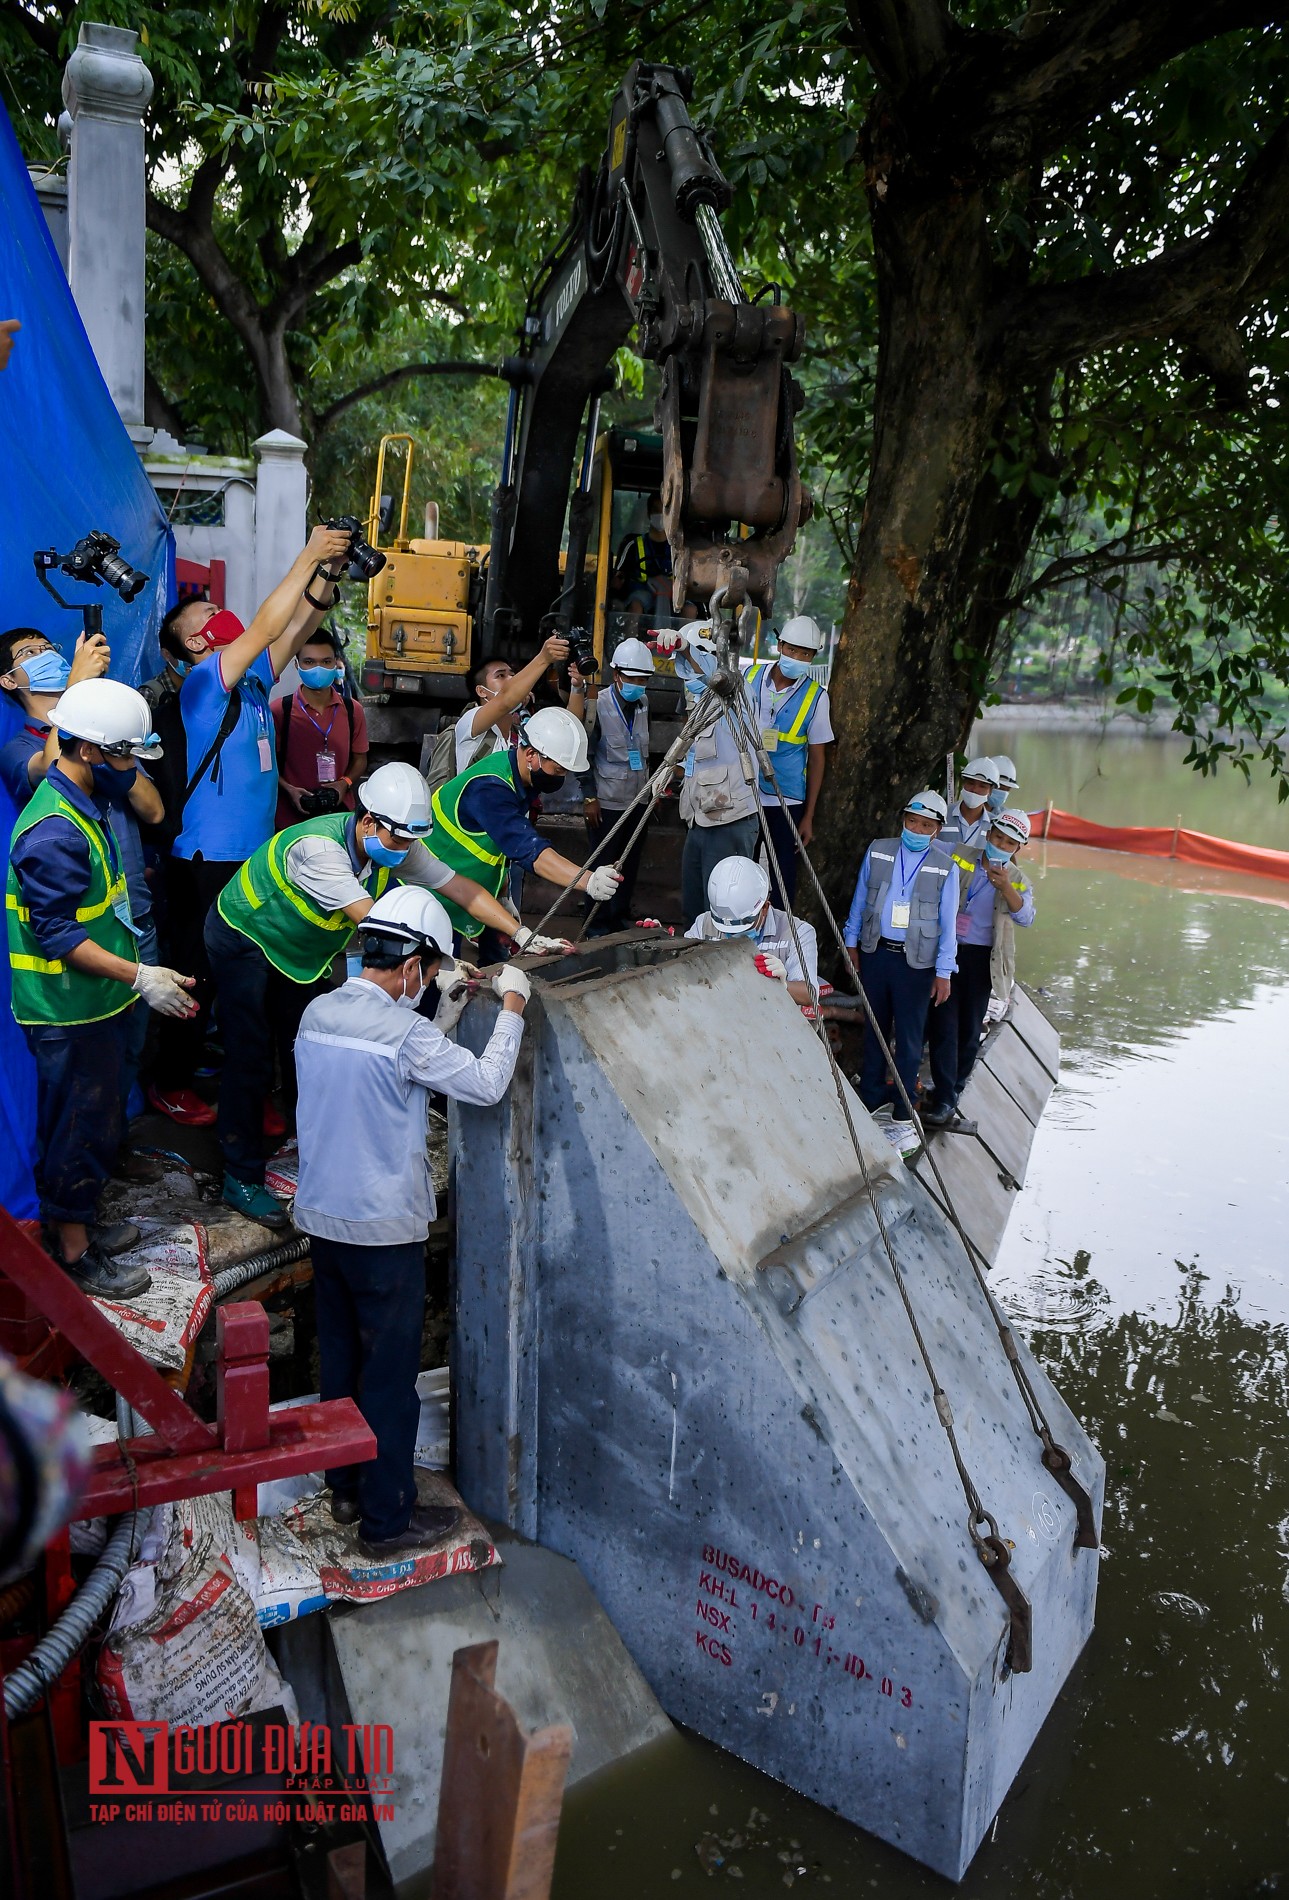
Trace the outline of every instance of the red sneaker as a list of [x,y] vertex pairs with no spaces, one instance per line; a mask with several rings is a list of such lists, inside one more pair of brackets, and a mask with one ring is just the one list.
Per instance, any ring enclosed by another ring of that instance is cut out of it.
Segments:
[[265,1137],[275,1139],[283,1137],[287,1131],[287,1122],[270,1098],[265,1098],[263,1106],[262,1121],[262,1132]]
[[147,1099],[151,1106],[177,1123],[186,1126],[208,1126],[214,1124],[217,1118],[216,1108],[206,1103],[194,1090],[186,1088],[162,1089],[152,1084],[147,1091]]

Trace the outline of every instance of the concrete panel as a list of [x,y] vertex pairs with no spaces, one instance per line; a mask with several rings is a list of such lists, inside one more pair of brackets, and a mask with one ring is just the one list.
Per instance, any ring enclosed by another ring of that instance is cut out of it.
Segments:
[[497,1687],[527,1729],[567,1722],[575,1731],[569,1786],[670,1731],[670,1723],[574,1564],[503,1533],[496,1534],[504,1565],[486,1578],[457,1576],[341,1614],[331,1613],[284,1627],[275,1644],[283,1672],[298,1692],[302,1716],[340,1728],[344,1723],[392,1725],[394,1733],[394,1787],[381,1805],[392,1805],[393,1817],[377,1823],[392,1878],[399,1884],[427,1875],[433,1860],[452,1656],[463,1645],[498,1639]]
[[[819,1042],[780,987],[758,978],[745,946],[634,943],[623,937],[537,970],[517,1080],[496,1109],[452,1108],[457,1234],[454,1376],[458,1484],[465,1499],[576,1559],[668,1713],[955,1879],[963,1873],[1092,1626],[1097,1553],[1074,1550],[1075,1510],[1048,1478],[983,1295],[941,1210],[848,1093],[873,1186],[919,1322],[954,1411],[963,1454],[1033,1604],[1034,1670],[1009,1673],[1007,1612],[968,1539],[964,1499]],[[1094,1446],[1022,1347],[1037,1394],[1099,1510],[1104,1470]],[[462,1041],[482,1047],[496,1006],[474,1001],[462,1021]],[[977,1175],[997,1166],[973,1140]]]
[[[1000,1166],[1006,1170],[1019,1185],[1023,1185],[1035,1129],[1016,1102],[983,1062],[977,1061],[960,1102],[961,1113],[978,1124],[980,1141]],[[961,1138],[949,1134],[933,1137],[937,1159],[945,1147],[960,1142]]]
[[1016,984],[1013,989],[1008,1018],[1024,1041],[1048,1072],[1054,1082],[1059,1079],[1060,1043],[1059,1033],[1035,999],[1020,985]]
[[[1018,1190],[978,1138],[958,1136],[935,1140],[935,1159],[949,1197],[961,1223],[984,1260],[992,1266]],[[924,1153],[917,1156],[912,1170],[938,1202],[942,1199],[941,1189]]]
[[1037,1124],[1052,1088],[1051,1078],[1010,1023],[1004,1022],[992,1034],[979,1059],[1013,1098],[1033,1126]]

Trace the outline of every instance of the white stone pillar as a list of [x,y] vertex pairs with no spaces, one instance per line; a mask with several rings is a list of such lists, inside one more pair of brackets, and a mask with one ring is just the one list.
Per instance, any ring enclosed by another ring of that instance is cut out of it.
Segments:
[[276,428],[255,441],[254,448],[258,463],[255,511],[255,601],[258,606],[285,575],[307,539],[307,476],[304,464],[305,442]]
[[146,441],[151,432],[144,428],[144,348],[145,176],[143,116],[152,95],[153,79],[135,50],[139,36],[131,29],[85,22],[64,73],[63,98],[73,121],[69,178],[69,281],[98,363],[120,415],[136,441]]

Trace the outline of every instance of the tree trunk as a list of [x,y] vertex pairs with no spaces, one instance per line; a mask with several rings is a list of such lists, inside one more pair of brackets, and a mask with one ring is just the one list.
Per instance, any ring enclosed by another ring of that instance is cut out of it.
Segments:
[[868,181],[878,277],[879,341],[872,458],[866,501],[833,678],[835,730],[819,814],[819,869],[831,904],[844,913],[866,843],[896,825],[903,800],[916,788],[943,785],[945,753],[956,747],[975,708],[960,642],[973,523],[1008,391],[1005,372],[991,354],[991,316],[996,290],[983,200],[977,191],[922,179],[890,150],[892,128],[877,109],[868,133]]

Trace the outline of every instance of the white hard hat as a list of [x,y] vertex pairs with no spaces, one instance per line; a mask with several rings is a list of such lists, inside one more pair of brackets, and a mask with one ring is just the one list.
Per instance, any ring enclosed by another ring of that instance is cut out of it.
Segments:
[[564,707],[543,707],[530,715],[520,729],[520,741],[569,771],[581,773],[588,769],[589,753],[586,732],[582,723]]
[[980,756],[966,763],[963,773],[963,778],[978,778],[984,780],[997,789],[1001,783],[998,765],[992,757]]
[[807,648],[816,652],[824,643],[824,636],[816,621],[808,615],[797,615],[789,618],[780,630],[778,636],[780,647],[784,643]]
[[756,924],[770,892],[769,871],[752,859],[734,855],[717,863],[709,877],[707,887],[709,913],[714,929],[722,936],[733,937],[747,934]]
[[925,789],[913,795],[904,806],[905,811],[936,818],[940,823],[944,823],[947,817],[947,805],[942,795],[931,789]]
[[1018,783],[1014,761],[1005,755],[994,755],[994,762],[998,770],[1000,787],[1010,790],[1017,788]]
[[361,782],[357,789],[364,811],[378,819],[397,836],[412,838],[424,837],[429,831],[431,823],[429,792],[425,780],[415,768],[406,762],[392,761],[382,765]]
[[379,897],[359,923],[359,934],[377,934],[384,938],[406,942],[409,954],[417,950],[434,950],[445,956],[453,955],[453,929],[445,908],[433,894],[417,886],[399,885],[388,890]]
[[49,714],[51,725],[60,733],[105,747],[126,747],[152,758],[160,757],[160,748],[153,738],[151,713],[147,702],[139,692],[119,682],[104,678],[79,681],[66,688]]
[[632,636],[622,641],[613,652],[610,663],[613,669],[631,673],[653,674],[655,669],[653,656],[646,643]]
[[1029,841],[1031,833],[1030,821],[1027,813],[1018,808],[1005,807],[1002,811],[994,814],[991,820],[991,829],[996,829],[1013,838],[1021,845]]

